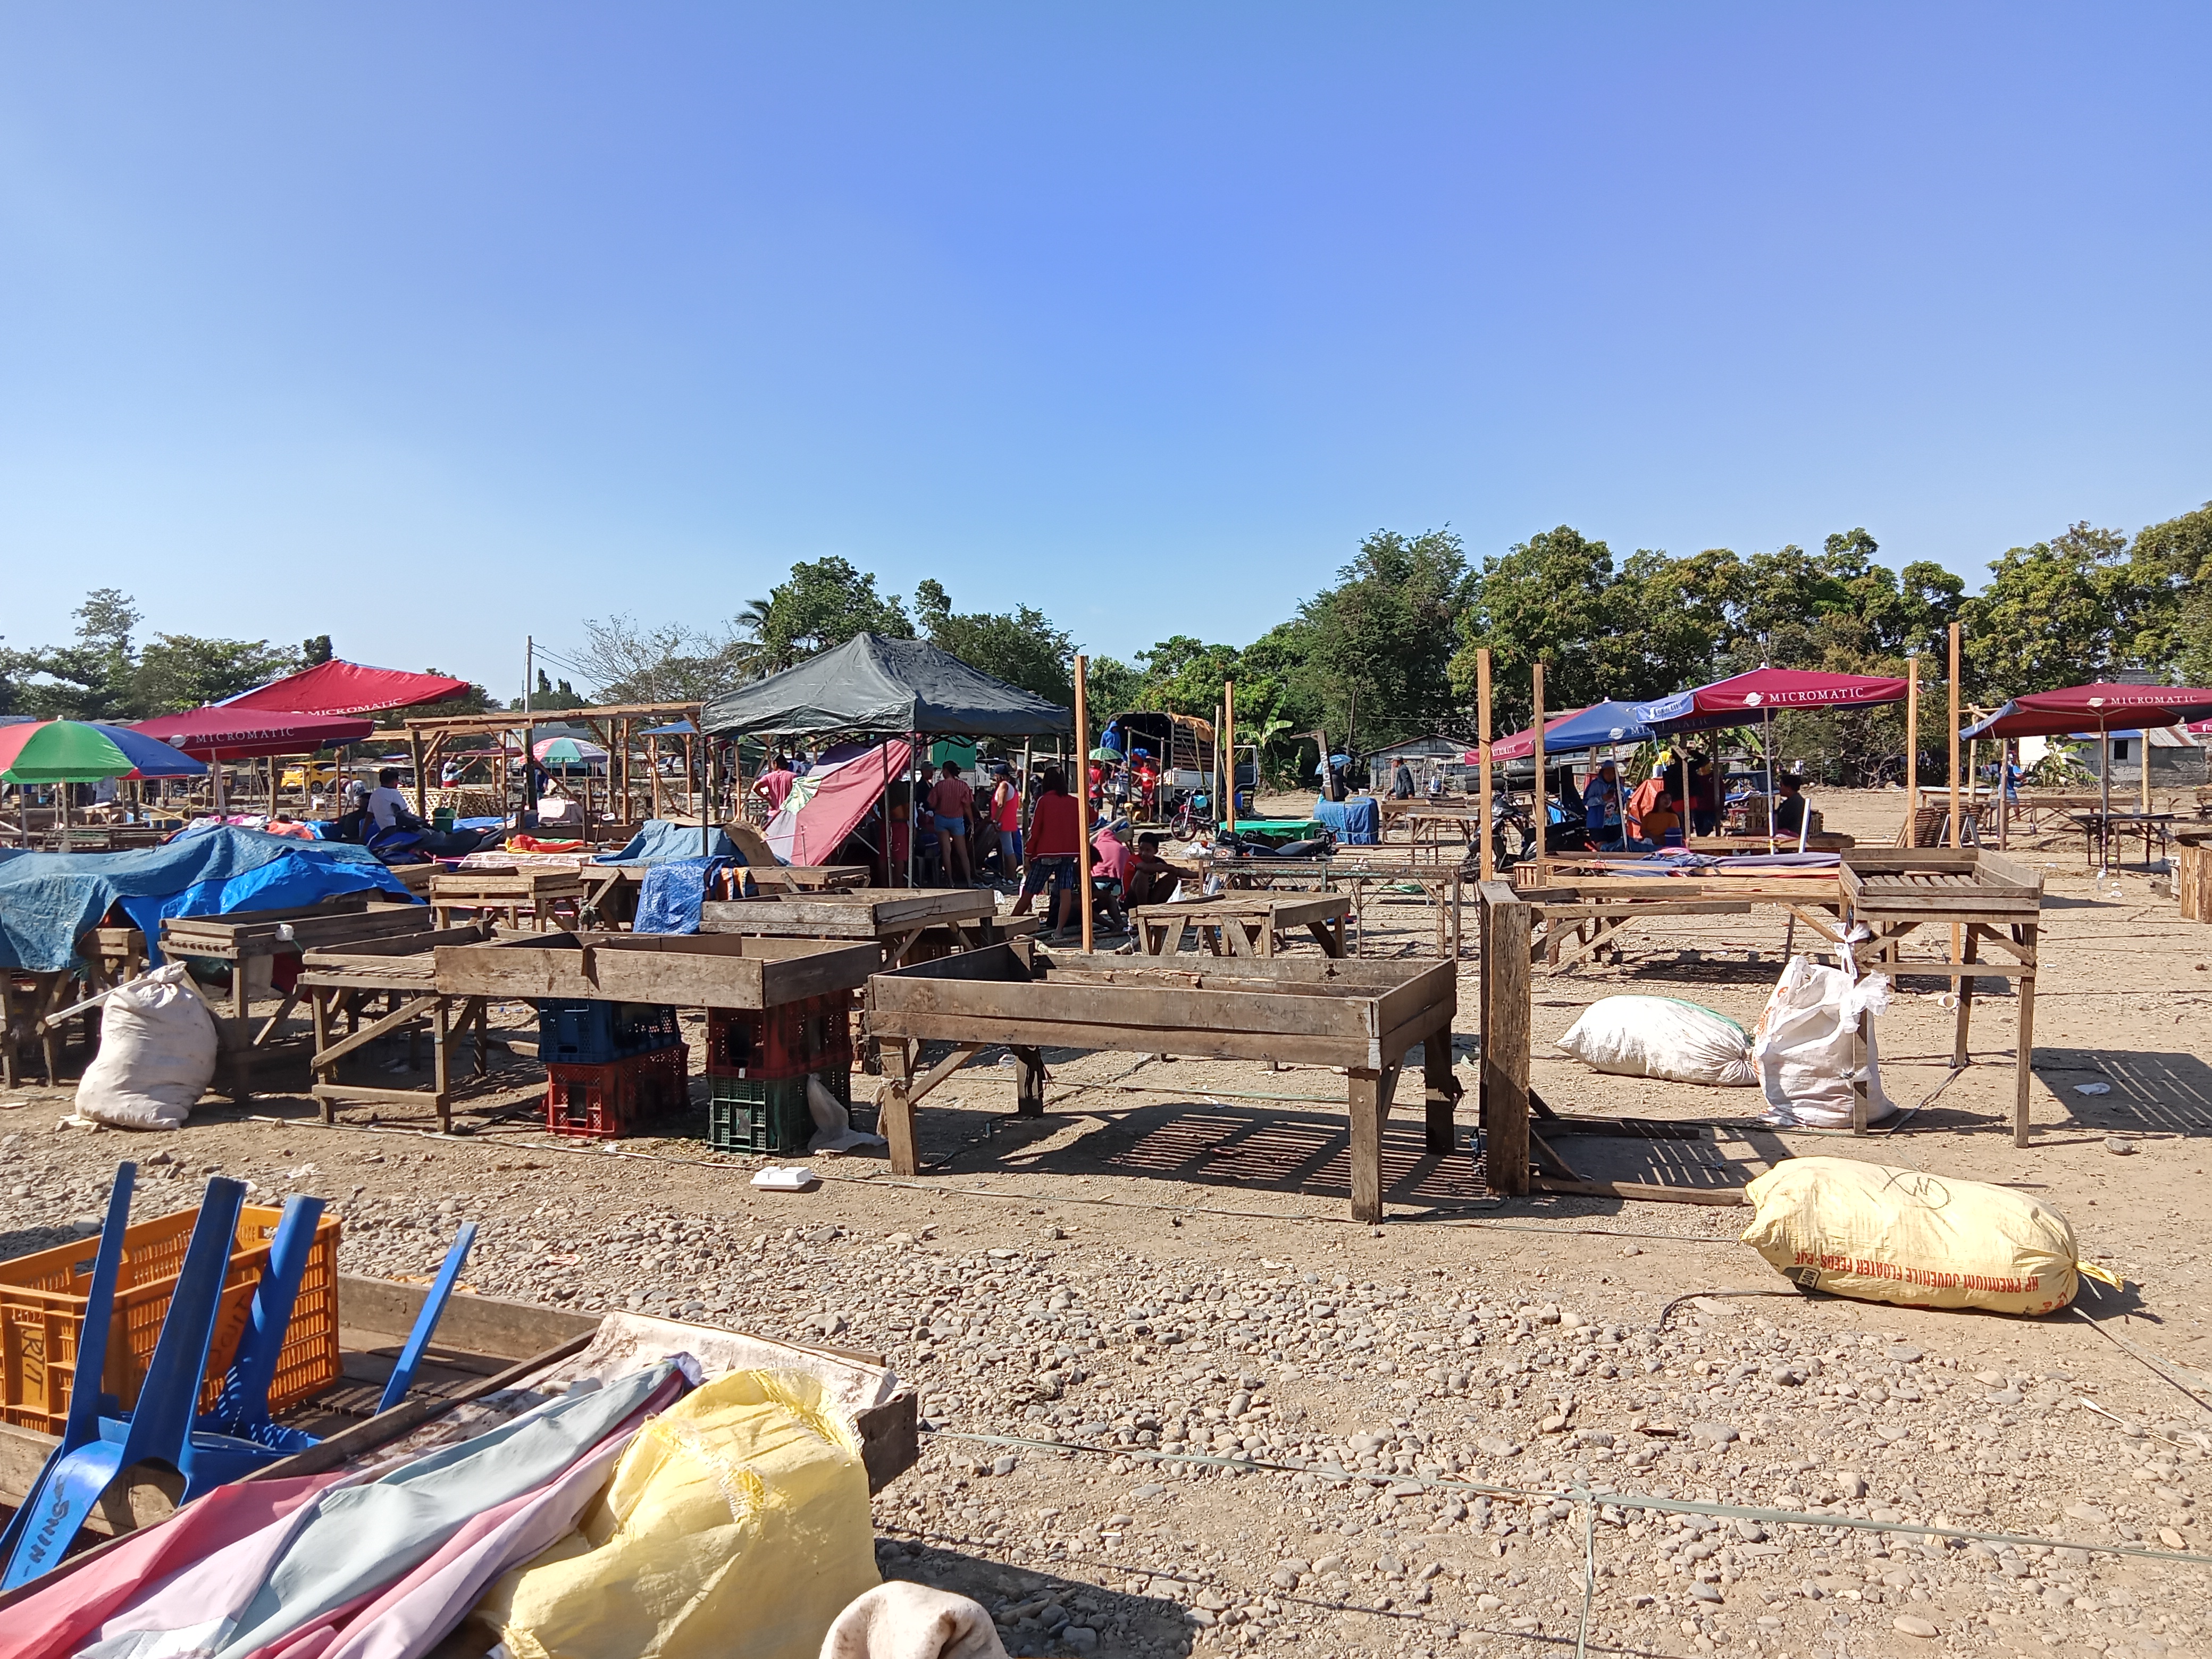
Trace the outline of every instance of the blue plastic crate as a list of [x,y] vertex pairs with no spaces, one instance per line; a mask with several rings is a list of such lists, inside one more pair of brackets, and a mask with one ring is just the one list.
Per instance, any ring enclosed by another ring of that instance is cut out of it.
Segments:
[[550,999],[538,1001],[540,1062],[568,1065],[600,1065],[672,1047],[680,1036],[675,1006],[577,999]]

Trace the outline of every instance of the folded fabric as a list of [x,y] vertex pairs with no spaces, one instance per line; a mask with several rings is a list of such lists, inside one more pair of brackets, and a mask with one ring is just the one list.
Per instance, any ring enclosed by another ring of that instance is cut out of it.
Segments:
[[670,859],[647,866],[632,927],[635,933],[683,935],[696,934],[700,929],[702,903],[710,884],[731,860],[722,857],[705,858]]
[[374,1481],[328,1490],[317,1502],[202,1561],[106,1620],[80,1659],[240,1659],[287,1642],[371,1597],[433,1556],[473,1518],[546,1484],[576,1462],[623,1422],[669,1388],[679,1364],[670,1359],[591,1391],[564,1395],[471,1439],[432,1451]]
[[812,1659],[839,1611],[878,1581],[866,1476],[855,1431],[817,1377],[803,1372],[746,1370],[716,1378],[651,1423],[626,1450],[603,1499],[586,1510],[578,1530],[497,1584],[476,1612],[517,1659]]
[[848,1606],[834,1622],[820,1650],[819,1659],[1007,1659],[992,1617],[981,1605],[964,1596],[905,1581],[889,1581],[872,1589]]

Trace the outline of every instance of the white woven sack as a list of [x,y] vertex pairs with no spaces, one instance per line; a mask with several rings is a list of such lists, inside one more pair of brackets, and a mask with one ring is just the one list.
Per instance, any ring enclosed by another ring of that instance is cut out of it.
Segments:
[[1604,1073],[1722,1086],[1751,1086],[1756,1082],[1749,1037],[1734,1020],[1692,1002],[1652,996],[1626,995],[1605,998],[1588,1007],[1555,1045]]
[[[1890,981],[1880,974],[1856,979],[1843,970],[1818,965],[1803,957],[1793,957],[1786,965],[1755,1029],[1753,1054],[1764,1098],[1773,1114],[1784,1121],[1816,1127],[1852,1127],[1853,1102],[1853,1041],[1861,1012],[1879,1016],[1888,1009]],[[1869,1025],[1865,1055],[1869,1123],[1886,1118],[1896,1109],[1882,1089],[1873,1031]]]
[[217,1060],[218,1036],[205,1004],[187,982],[185,964],[173,962],[111,994],[104,1003],[100,1050],[81,1078],[76,1098],[76,1115],[82,1119],[127,1128],[167,1130],[179,1128],[212,1079]]

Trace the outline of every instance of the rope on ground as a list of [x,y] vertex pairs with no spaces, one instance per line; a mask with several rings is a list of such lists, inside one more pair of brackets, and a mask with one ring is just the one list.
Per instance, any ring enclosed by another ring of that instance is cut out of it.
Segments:
[[932,1428],[925,1431],[934,1437],[1073,1454],[1123,1457],[1150,1463],[1182,1463],[1232,1469],[1240,1473],[1310,1474],[1334,1483],[1348,1482],[1391,1488],[1413,1486],[1425,1492],[1462,1492],[1533,1504],[1562,1502],[1661,1513],[1700,1515],[1722,1519],[1749,1519],[1769,1524],[1853,1530],[2083,1552],[2212,1568],[2212,1554],[2148,1547],[2136,1544],[2109,1544],[1907,1522],[1882,1522],[1842,1514],[1796,1511],[1655,1496],[1584,1486],[1560,1489],[1522,1488],[1478,1481],[1362,1474],[1330,1466],[1305,1467],[1261,1460],[1115,1446],[1102,1447],[1061,1441]]
[[2158,1377],[2179,1391],[2202,1409],[2212,1413],[2212,1404],[2173,1374],[2179,1368],[2109,1330],[2076,1305],[2069,1305],[2068,1311],[2087,1324],[2100,1334],[2143,1364]]

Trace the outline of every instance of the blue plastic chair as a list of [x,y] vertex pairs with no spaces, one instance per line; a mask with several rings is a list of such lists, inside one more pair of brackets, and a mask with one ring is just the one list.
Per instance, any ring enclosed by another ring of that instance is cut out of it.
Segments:
[[[136,1164],[125,1161],[118,1166],[95,1255],[84,1319],[79,1332],[75,1370],[62,1437],[0,1538],[0,1588],[9,1588],[58,1561],[75,1534],[76,1525],[57,1535],[64,1516],[53,1513],[47,1487],[58,1468],[69,1455],[98,1441],[102,1403],[101,1387],[114,1298],[136,1173]],[[34,1520],[39,1564],[19,1576],[15,1571],[15,1560],[33,1531]]]
[[320,1199],[297,1194],[287,1200],[271,1244],[270,1255],[252,1304],[250,1319],[213,1410],[198,1421],[198,1431],[242,1439],[273,1451],[287,1454],[317,1444],[317,1437],[273,1423],[269,1416],[268,1395],[325,1206]]
[[[123,1469],[145,1461],[166,1462],[186,1477],[188,1498],[196,1480],[192,1425],[244,1194],[241,1182],[216,1176],[207,1188],[136,1407],[125,1421],[97,1415],[100,1391],[73,1385],[63,1446],[49,1460],[23,1512],[28,1518],[0,1577],[0,1589],[13,1589],[56,1565],[102,1492]],[[126,1189],[119,1201],[112,1191],[109,1217],[95,1264],[95,1279],[111,1253],[118,1262],[129,1212]],[[106,1305],[88,1305],[81,1340],[81,1375],[95,1381],[100,1374],[82,1364],[82,1340],[112,1318],[112,1277],[106,1285]],[[206,1465],[228,1464],[220,1448],[210,1447]],[[214,1483],[212,1466],[197,1470],[201,1488]],[[94,1417],[92,1436],[83,1437],[85,1415]]]
[[380,1413],[397,1405],[410,1389],[422,1358],[436,1328],[477,1235],[477,1224],[465,1222],[429,1291],[376,1408]]

